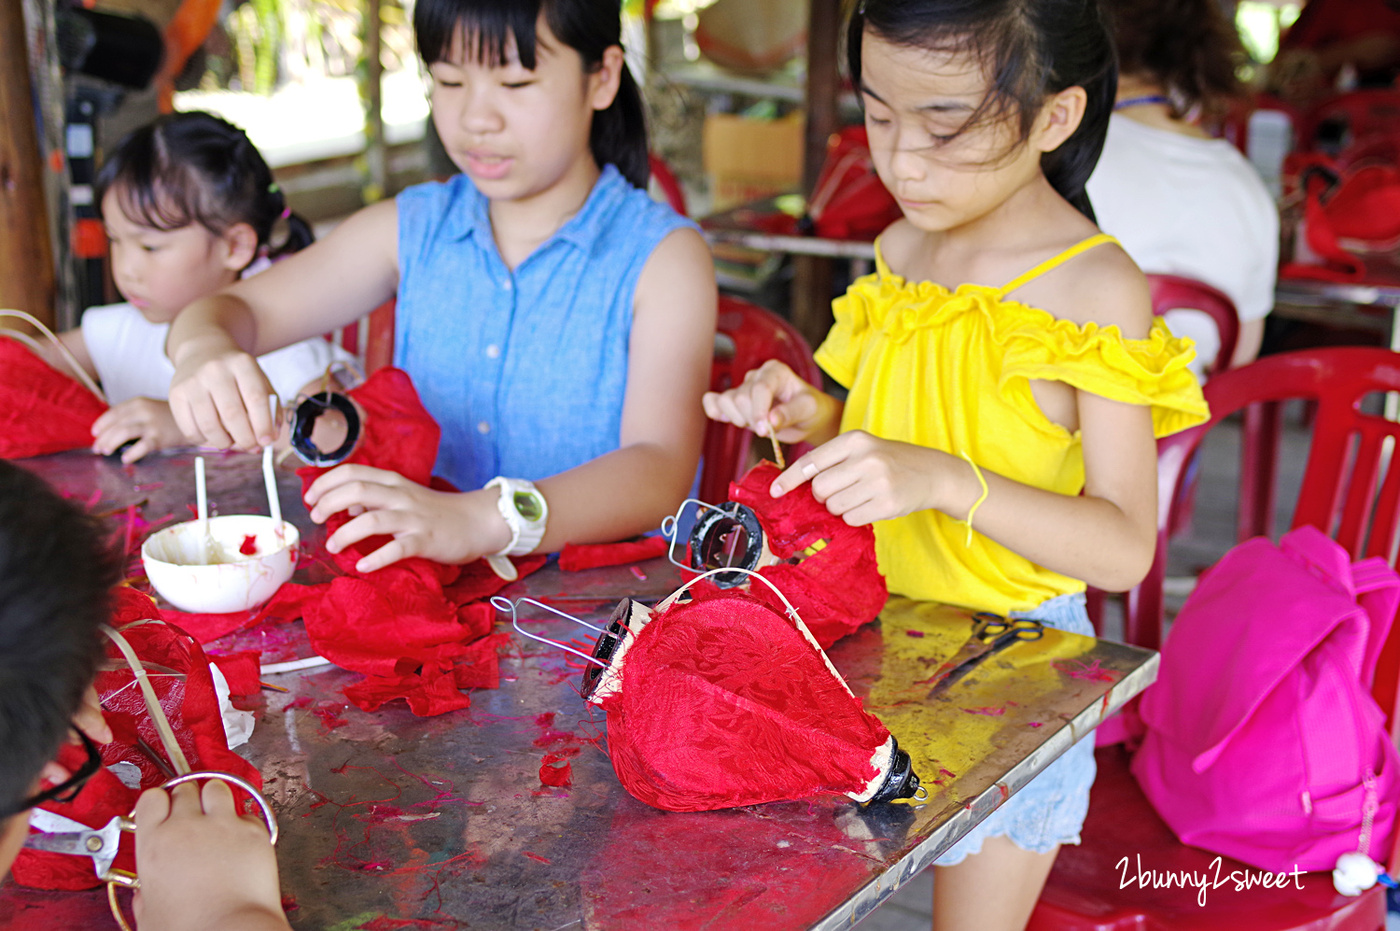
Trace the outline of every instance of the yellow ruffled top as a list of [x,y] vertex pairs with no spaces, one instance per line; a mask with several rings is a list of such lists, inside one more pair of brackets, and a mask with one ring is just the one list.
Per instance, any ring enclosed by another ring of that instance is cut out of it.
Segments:
[[[1029,485],[1067,495],[1079,495],[1085,483],[1081,436],[1047,419],[1033,399],[1030,380],[1058,381],[1109,399],[1151,407],[1155,434],[1162,437],[1205,421],[1209,413],[1197,380],[1186,366],[1195,356],[1191,341],[1174,338],[1158,317],[1146,339],[1125,340],[1117,326],[1080,325],[1007,298],[1011,291],[1084,250],[1113,239],[1102,235],[1090,238],[1000,288],[965,283],[952,291],[932,282],[909,282],[891,273],[876,246],[877,273],[860,278],[833,306],[836,323],[815,356],[820,365],[849,391],[840,430],[864,429],[871,434],[967,456],[980,467]],[[1084,583],[1039,566],[976,532],[969,543],[966,525],[938,511],[928,510],[875,525],[878,562],[894,594],[997,612],[1031,608],[1052,597],[1085,589]]]

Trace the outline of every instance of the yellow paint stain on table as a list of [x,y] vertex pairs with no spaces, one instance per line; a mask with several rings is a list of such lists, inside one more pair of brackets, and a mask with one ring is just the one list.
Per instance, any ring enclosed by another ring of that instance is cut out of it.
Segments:
[[[946,691],[930,701],[931,679],[972,637],[974,623],[968,610],[893,597],[880,616],[884,649],[880,677],[873,683],[866,701],[867,709],[878,716],[911,756],[915,770],[930,788],[963,775],[973,764],[986,758],[988,744],[1006,740],[1008,729],[1032,728],[1037,722],[1035,709],[1044,705],[1036,700],[1062,687],[1065,675],[1054,664],[1070,664],[1094,648],[1094,639],[1046,628],[1040,640],[1016,642],[990,657]],[[1041,727],[1058,727],[1060,720],[1038,721]]]

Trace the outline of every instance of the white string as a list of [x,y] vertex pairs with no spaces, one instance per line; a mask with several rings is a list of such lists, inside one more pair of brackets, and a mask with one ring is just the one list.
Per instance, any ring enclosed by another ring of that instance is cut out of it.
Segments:
[[103,402],[107,404],[107,397],[83,368],[69,350],[49,328],[36,318],[25,312],[12,309],[0,309],[0,317],[9,317],[23,320],[40,331],[47,337],[70,367],[78,380]]
[[726,567],[711,570],[690,580],[657,605],[656,611],[663,611],[691,586],[713,575],[728,572],[741,572],[763,582],[776,594],[786,607],[789,616],[798,631],[821,657],[826,667],[847,693],[853,697],[853,693],[839,672],[834,666],[792,604],[771,580],[757,572],[739,567]]

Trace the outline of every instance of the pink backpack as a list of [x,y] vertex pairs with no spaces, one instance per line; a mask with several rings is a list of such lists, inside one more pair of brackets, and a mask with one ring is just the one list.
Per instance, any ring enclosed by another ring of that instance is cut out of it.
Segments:
[[1268,871],[1331,870],[1341,854],[1359,850],[1382,862],[1388,857],[1400,793],[1400,757],[1387,732],[1383,713],[1369,692],[1375,666],[1400,600],[1400,576],[1381,558],[1351,562],[1345,550],[1314,527],[1305,526],[1287,533],[1277,547],[1264,537],[1239,544],[1202,578],[1175,621],[1163,651],[1160,679],[1143,694],[1140,711],[1148,731],[1131,767],[1148,799],[1184,843],[1221,853]]

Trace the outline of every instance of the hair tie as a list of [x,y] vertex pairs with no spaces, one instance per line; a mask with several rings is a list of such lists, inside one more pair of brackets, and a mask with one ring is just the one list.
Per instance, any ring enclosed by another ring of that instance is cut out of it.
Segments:
[[280,186],[274,181],[268,185],[267,192],[271,194],[276,194],[281,193]]
[[290,218],[292,212],[289,206],[283,208],[283,210],[280,215],[280,219],[286,220]]

